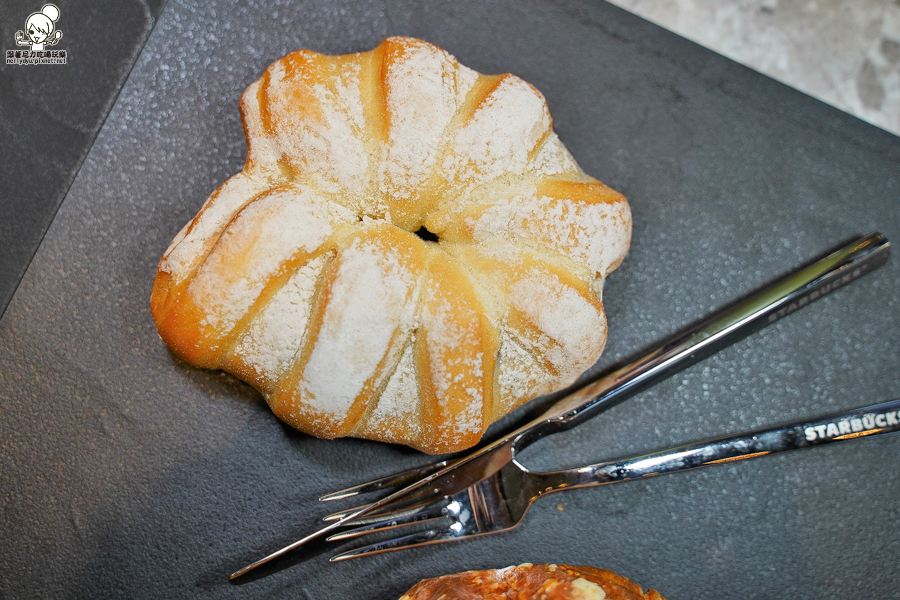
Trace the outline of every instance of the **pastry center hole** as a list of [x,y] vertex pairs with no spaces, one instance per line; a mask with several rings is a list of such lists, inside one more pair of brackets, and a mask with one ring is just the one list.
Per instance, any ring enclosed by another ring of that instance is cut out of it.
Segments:
[[428,230],[423,226],[414,233],[421,239],[427,241],[438,242],[438,236]]

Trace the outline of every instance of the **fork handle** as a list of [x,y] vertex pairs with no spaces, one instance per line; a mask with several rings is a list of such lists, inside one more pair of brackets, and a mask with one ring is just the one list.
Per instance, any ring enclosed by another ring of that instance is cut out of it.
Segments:
[[718,464],[742,460],[775,453],[900,431],[900,398],[888,402],[832,414],[814,419],[744,434],[724,437],[674,448],[629,459],[607,462],[576,469],[533,474],[541,478],[541,495],[558,490],[603,485],[666,474]]
[[541,416],[512,434],[516,439],[516,451],[540,438],[572,427],[615,405],[656,382],[688,367],[731,344],[853,281],[885,263],[890,255],[890,242],[881,234],[876,232],[855,240],[827,256],[786,276],[736,304],[717,312],[658,348],[627,365],[595,381],[582,383]]

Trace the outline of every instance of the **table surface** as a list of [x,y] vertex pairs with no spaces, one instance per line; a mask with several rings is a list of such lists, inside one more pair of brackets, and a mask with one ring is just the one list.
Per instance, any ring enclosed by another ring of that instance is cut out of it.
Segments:
[[[161,12],[146,12],[143,32],[155,23],[113,102],[0,323],[0,598],[396,598],[422,577],[527,562],[589,564],[615,570],[672,598],[891,597],[900,542],[900,479],[895,475],[900,437],[885,436],[605,488],[568,491],[537,503],[518,531],[331,565],[324,554],[244,585],[229,585],[226,574],[312,529],[327,510],[314,501],[323,492],[425,462],[426,457],[408,449],[358,440],[321,441],[295,432],[277,421],[256,392],[230,376],[177,363],[157,336],[147,303],[158,260],[172,238],[219,183],[242,167],[245,147],[237,106],[239,95],[272,61],[301,46],[333,54],[368,50],[388,35],[412,35],[438,44],[481,73],[513,72],[537,86],[547,97],[557,132],[586,171],[629,196],[634,216],[633,250],[603,291],[611,330],[607,351],[592,371],[601,371],[855,235],[877,230],[900,240],[900,139],[609,5],[575,0],[471,2],[207,2],[201,6],[170,0]],[[526,465],[543,468],[580,465],[900,397],[900,269],[896,257],[876,271],[570,432],[542,440],[523,455]],[[80,8],[61,4],[60,29]],[[20,182],[36,175],[25,162],[15,173]]]
[[900,5],[892,0],[818,0],[811,2],[764,0],[610,0],[614,4],[678,34],[895,134],[900,135]]

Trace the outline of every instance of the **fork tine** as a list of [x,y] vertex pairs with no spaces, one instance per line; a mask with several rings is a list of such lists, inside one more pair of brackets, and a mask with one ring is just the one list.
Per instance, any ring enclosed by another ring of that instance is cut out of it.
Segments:
[[338,521],[343,518],[347,516],[370,506],[372,504],[364,504],[351,508],[341,511],[330,514],[321,519],[326,522],[334,521]]
[[448,459],[439,462],[426,465],[390,475],[324,495],[319,497],[319,501],[327,501],[338,500],[366,493],[393,488],[401,488],[440,470],[457,460]]
[[434,528],[351,550],[334,556],[328,559],[332,562],[338,562],[355,558],[436,543],[457,537],[451,526],[440,528]]
[[425,509],[407,514],[369,523],[351,530],[335,534],[327,538],[327,541],[336,541],[350,539],[371,533],[391,530],[413,524],[439,520],[443,519],[448,516],[445,511],[447,501],[441,501],[426,507]]
[[[393,518],[398,518],[412,514],[425,506],[436,501],[432,498],[425,499],[403,505],[397,508],[386,511],[371,513],[361,518],[345,522],[344,525],[350,526],[354,526],[373,523],[387,520]],[[371,505],[362,505],[355,508],[331,514],[323,518],[323,521],[338,521],[343,518]]]
[[[408,494],[405,498],[400,498],[372,512],[342,523],[340,525],[359,525],[401,516],[414,512],[422,507],[438,501],[445,496],[440,493],[441,489],[424,489]],[[365,505],[355,510],[360,511],[373,505]],[[336,521],[331,521],[333,526],[346,517],[342,517]],[[355,512],[349,512],[344,516],[348,517]]]

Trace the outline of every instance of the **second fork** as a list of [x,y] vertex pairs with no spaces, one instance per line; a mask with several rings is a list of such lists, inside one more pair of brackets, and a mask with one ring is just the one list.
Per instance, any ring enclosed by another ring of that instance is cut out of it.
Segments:
[[379,516],[379,520],[329,537],[330,541],[343,540],[414,525],[428,525],[427,529],[381,541],[334,556],[330,560],[339,561],[374,554],[507,531],[519,526],[533,501],[550,493],[571,489],[607,485],[762,456],[775,453],[900,431],[900,399],[744,434],[722,437],[627,459],[607,462],[581,468],[547,472],[531,471],[514,460],[486,479],[452,496],[446,497],[413,511]]

